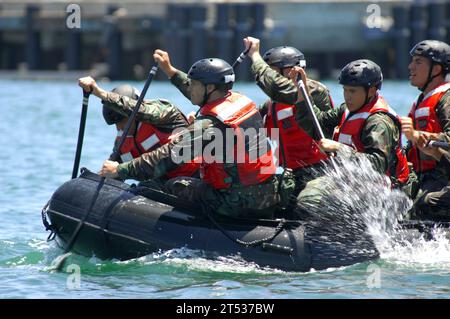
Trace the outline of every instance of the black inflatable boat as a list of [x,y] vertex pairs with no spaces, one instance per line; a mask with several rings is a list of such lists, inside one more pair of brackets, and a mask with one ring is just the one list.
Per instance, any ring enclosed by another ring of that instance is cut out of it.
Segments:
[[[140,257],[154,252],[184,247],[202,251],[207,257],[228,256],[255,263],[263,267],[270,267],[288,271],[309,271],[312,267],[316,270],[349,265],[378,258],[379,255],[370,236],[363,230],[357,234],[351,233],[340,233],[330,225],[307,223],[279,218],[271,220],[226,218],[208,214],[199,206],[181,201],[177,197],[147,188],[144,193],[136,191],[138,187],[114,180],[104,179],[94,173],[84,170],[80,177],[66,182],[56,190],[42,215],[47,214],[59,245],[64,249],[80,221],[87,216],[72,248],[76,253],[87,256],[95,256],[104,259],[114,259],[125,260]],[[98,196],[90,211],[88,211],[97,192]]]

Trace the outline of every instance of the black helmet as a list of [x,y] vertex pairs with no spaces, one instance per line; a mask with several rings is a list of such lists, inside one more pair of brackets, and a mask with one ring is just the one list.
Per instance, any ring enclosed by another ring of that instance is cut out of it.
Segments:
[[367,88],[372,87],[381,88],[383,77],[381,69],[377,64],[370,60],[365,59],[361,59],[349,63],[342,69],[339,78],[339,83],[343,85],[356,86],[362,86]]
[[[103,106],[103,110],[102,111],[104,119],[108,125],[110,125],[118,123],[126,117],[123,115],[105,106]],[[138,90],[135,88],[127,84],[123,85],[121,85],[113,89],[112,92],[137,100],[138,99],[140,94]]]
[[215,58],[209,58],[200,60],[193,64],[188,72],[188,78],[194,80],[200,81],[203,85],[212,84],[220,84],[233,83],[235,80],[235,75],[232,66],[225,61],[221,59]]
[[280,46],[271,49],[266,52],[263,56],[264,61],[271,66],[277,67],[281,69],[295,66],[299,66],[303,68],[306,67],[306,62],[304,54],[295,48],[288,46]]
[[433,40],[424,40],[415,45],[411,50],[410,53],[411,56],[421,56],[425,57],[429,59],[434,63],[442,65],[444,69],[444,74],[450,72],[450,46],[446,43],[441,41]]

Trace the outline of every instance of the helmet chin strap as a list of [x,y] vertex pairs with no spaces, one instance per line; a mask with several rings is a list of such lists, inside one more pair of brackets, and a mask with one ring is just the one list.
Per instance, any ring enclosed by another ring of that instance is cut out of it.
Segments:
[[358,108],[358,110],[365,106],[371,102],[371,100],[375,97],[369,98],[369,93],[370,87],[365,87],[365,90],[366,94],[364,103]]
[[432,70],[435,63],[432,62],[430,68],[429,67],[428,77],[426,82],[419,90],[423,92],[434,79],[435,78],[440,75],[440,73],[434,76],[432,76]]
[[212,93],[216,91],[217,89],[218,88],[214,88],[214,90],[213,90],[209,93],[207,93],[207,85],[204,85],[205,90],[204,92],[203,99],[201,103],[201,107],[203,107],[208,101]]

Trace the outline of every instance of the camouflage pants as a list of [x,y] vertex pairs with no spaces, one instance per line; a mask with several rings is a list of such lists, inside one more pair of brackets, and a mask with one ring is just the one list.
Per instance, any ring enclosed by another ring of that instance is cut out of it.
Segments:
[[165,187],[168,192],[188,201],[203,203],[206,207],[219,214],[234,217],[259,218],[271,218],[275,210],[279,200],[277,192],[278,181],[274,178],[264,184],[246,187],[226,189],[216,189],[205,183],[200,179],[189,177],[176,177],[166,182]]
[[327,186],[330,181],[329,177],[323,176],[318,178],[310,180],[311,181],[307,182],[301,191],[296,198],[297,202],[297,206],[294,211],[297,218],[301,220],[306,220],[310,219],[310,209],[313,207],[321,207],[323,198],[327,195]]
[[305,187],[306,187],[307,183],[319,177],[323,174],[322,171],[326,164],[324,162],[320,162],[315,164],[308,167],[295,169],[293,172],[295,179],[296,183],[296,187],[294,193],[294,194],[296,198]]
[[441,221],[450,220],[450,187],[447,180],[440,174],[434,171],[424,173],[420,177],[420,188],[414,202],[414,206],[412,212],[412,218],[427,219]]

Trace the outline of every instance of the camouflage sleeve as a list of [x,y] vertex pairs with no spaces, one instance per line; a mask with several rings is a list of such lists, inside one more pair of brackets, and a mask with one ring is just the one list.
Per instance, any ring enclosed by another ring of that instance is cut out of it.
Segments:
[[395,159],[393,155],[394,154],[393,149],[399,143],[400,133],[398,128],[390,117],[385,114],[378,113],[370,116],[366,121],[361,134],[361,140],[365,149],[364,153],[357,152],[357,156],[363,156],[369,159],[375,169],[381,173],[385,173],[390,165]]
[[[326,112],[333,109],[333,105],[329,91],[326,86],[319,82],[310,80],[308,82],[309,91],[313,101],[316,107],[322,111]],[[326,138],[332,138],[334,130],[334,125],[330,125],[326,126],[325,125],[321,127]]]
[[203,117],[197,119],[194,123],[181,131],[179,136],[171,142],[164,145],[153,151],[142,154],[140,157],[125,163],[119,164],[118,169],[119,178],[126,179],[146,180],[160,177],[182,164],[190,161],[202,154],[203,148],[207,142],[203,143],[203,136],[207,135],[204,131],[213,128],[213,120]]
[[[177,107],[168,101],[163,99],[156,99],[154,100],[144,100],[140,107],[136,116],[136,120],[160,126],[177,127],[181,125],[187,125],[187,121]],[[107,97],[103,102],[105,106],[126,116],[130,116],[137,102],[138,101],[125,96],[123,96],[113,92],[108,92]]]
[[[322,130],[327,129],[332,129],[339,124],[343,114],[345,111],[345,104],[343,104],[337,108],[333,108],[327,111],[322,111],[316,106],[312,100],[314,112],[318,120]],[[313,121],[305,101],[297,103],[297,107],[296,120],[299,126],[312,137],[317,140],[319,137],[314,127]]]
[[329,91],[324,85],[316,81],[309,80],[308,83],[309,91],[312,98],[316,107],[320,109],[322,111],[327,111],[334,108],[331,99]]
[[280,103],[293,104],[297,101],[298,93],[298,89],[291,80],[283,76],[277,72],[271,69],[269,65],[261,58],[259,58],[252,63],[251,70],[253,75],[254,75],[257,85],[273,100],[280,102]]
[[439,135],[439,139],[444,140],[450,142],[450,92],[447,92],[441,99],[436,107],[436,113],[443,131],[444,132]]
[[267,101],[263,103],[264,104],[259,105],[259,111],[262,117],[263,117],[268,114],[268,109],[270,101]]
[[178,88],[183,95],[190,100],[190,91],[189,93],[190,80],[187,76],[187,74],[181,71],[178,71],[177,73],[170,78],[170,81],[174,86]]

